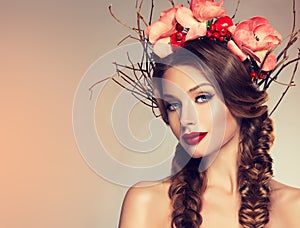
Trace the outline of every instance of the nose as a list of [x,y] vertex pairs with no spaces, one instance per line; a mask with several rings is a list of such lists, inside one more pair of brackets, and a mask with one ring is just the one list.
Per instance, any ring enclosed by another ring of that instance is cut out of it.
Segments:
[[191,101],[189,100],[190,101],[186,101],[182,106],[181,112],[180,115],[180,120],[182,127],[188,126],[189,125],[193,125],[197,123],[198,122],[198,118],[197,111],[195,107]]

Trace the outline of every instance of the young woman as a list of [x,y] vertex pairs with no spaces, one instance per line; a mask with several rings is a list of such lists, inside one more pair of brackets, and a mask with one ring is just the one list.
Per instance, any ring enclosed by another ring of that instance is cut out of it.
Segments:
[[[252,81],[243,63],[222,44],[208,40],[187,41],[184,49],[180,49],[169,56],[163,64],[157,64],[153,78],[164,78],[157,83],[156,88],[159,93],[159,105],[164,121],[169,125],[179,142],[173,164],[174,176],[166,181],[152,184],[146,183],[140,183],[129,190],[124,201],[120,222],[120,228],[161,227],[200,227],[249,227],[296,228],[300,227],[299,213],[300,209],[300,190],[282,184],[272,179],[272,160],[269,153],[273,140],[273,128],[266,105],[267,95],[265,91],[259,91]],[[186,165],[185,158],[187,154],[191,157]],[[187,55],[186,50],[190,51],[193,55]],[[199,173],[199,165],[204,167]],[[222,128],[220,133],[217,128]]]
[[[268,109],[265,103],[268,97],[265,90],[260,90],[253,79],[254,62],[241,61],[244,57],[244,52],[215,35],[212,40],[211,34],[205,31],[204,35],[193,38],[193,33],[185,36],[190,36],[190,40],[177,40],[182,48],[174,48],[172,52],[155,62],[153,77],[154,93],[163,119],[170,128],[178,140],[177,146],[172,166],[173,175],[167,180],[149,183],[144,182],[130,188],[127,193],[123,204],[119,226],[121,228],[173,227],[180,228],[216,227],[273,228],[280,228],[284,227],[295,228],[300,227],[300,190],[287,186],[272,179],[273,174],[270,150],[274,139],[272,121],[269,116]],[[190,15],[185,8],[176,17],[176,21],[180,20],[184,24],[188,24],[186,18]],[[174,31],[151,35],[148,28],[149,41],[155,36],[160,39],[162,34],[170,36],[172,41]],[[273,64],[272,53],[262,61],[267,66]],[[219,4],[214,16],[224,16]],[[196,30],[201,32],[203,22],[199,19]],[[275,41],[279,35],[268,27]],[[183,28],[176,26],[177,33],[182,37]],[[234,40],[240,48],[245,44],[241,40]],[[254,39],[258,42],[261,34],[254,34]],[[198,1],[192,1],[191,6],[197,7]],[[264,72],[269,70],[261,65]],[[239,39],[239,34],[231,33]],[[173,8],[175,12],[180,6]],[[194,30],[192,25],[188,31]],[[161,23],[158,28],[163,28]]]

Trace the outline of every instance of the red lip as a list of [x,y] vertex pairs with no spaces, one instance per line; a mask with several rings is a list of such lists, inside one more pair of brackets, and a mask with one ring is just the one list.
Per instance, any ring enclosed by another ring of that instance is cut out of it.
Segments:
[[207,134],[207,132],[193,132],[185,134],[182,137],[186,143],[186,144],[191,145],[195,145],[199,143]]

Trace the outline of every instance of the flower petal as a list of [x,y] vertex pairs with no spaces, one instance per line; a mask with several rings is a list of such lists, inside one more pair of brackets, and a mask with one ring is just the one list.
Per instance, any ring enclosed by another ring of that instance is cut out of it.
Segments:
[[161,12],[159,20],[153,23],[149,26],[147,27],[145,32],[151,43],[156,43],[159,39],[167,37],[172,35],[176,30],[176,11],[184,5],[180,4],[176,6],[162,12]]
[[[263,58],[264,57],[267,52],[266,50],[260,52],[262,53],[259,55],[256,54],[259,52],[255,51],[255,52],[251,49],[245,46],[243,46],[242,49],[243,52],[251,56],[258,64],[259,66],[261,62],[262,62]],[[261,57],[262,55],[263,57]]]
[[269,48],[267,48],[268,50],[272,50],[278,46],[281,42],[281,39],[279,37],[271,35],[269,35],[267,36],[263,39],[264,44],[265,43],[267,44],[265,45]]
[[191,26],[197,22],[197,20],[193,17],[193,13],[192,12],[189,8],[183,7],[182,7],[178,9],[176,15],[176,19],[179,24],[186,28],[190,28]]
[[231,25],[233,26],[228,27],[228,31],[232,34],[234,34],[236,30],[236,25]]
[[272,26],[268,24],[264,24],[256,27],[253,32],[254,32],[254,35],[257,39],[257,50],[271,50],[273,49],[280,44],[281,40],[281,35],[275,30],[274,30]]
[[230,40],[227,44],[228,49],[237,56],[239,57],[242,62],[246,60],[247,56],[238,46],[234,41]]
[[262,67],[262,70],[265,71],[270,71],[274,69],[276,65],[277,59],[274,53],[270,53],[267,58]]
[[253,37],[253,33],[247,30],[239,30],[237,26],[236,32],[232,35],[232,37],[239,47],[245,46],[250,48],[251,49],[257,48],[256,47],[256,41],[254,35]]
[[172,47],[170,43],[170,38],[168,37],[161,39],[153,45],[153,52],[161,58],[163,58],[167,56],[173,52]]
[[252,25],[253,23],[253,28],[254,28],[260,25],[266,24],[270,24],[268,20],[265,18],[258,16],[256,16],[251,18],[247,21],[251,21]]
[[202,10],[201,15],[201,20],[210,20],[217,17],[221,17],[226,16],[226,9],[214,6],[209,6]]
[[263,61],[267,53],[267,51],[258,51],[260,52],[255,52],[256,57],[257,57],[261,60],[258,63],[258,64],[264,72],[265,71],[269,71],[274,69],[276,65],[277,59],[276,61],[276,57],[274,53],[270,53],[267,57],[263,65],[262,64]]
[[181,4],[177,5],[176,6],[162,12],[161,12],[159,20],[163,22],[164,23],[168,24],[172,24],[174,25],[176,21],[175,22],[176,13],[179,8],[183,7],[183,5]]
[[191,40],[201,37],[205,36],[207,31],[206,23],[204,22],[196,22],[198,23],[194,23],[191,27],[187,34],[186,39],[187,40]]
[[246,20],[248,21],[243,21],[236,25],[236,31],[243,30],[247,31],[252,33],[254,28],[253,27],[253,22],[250,20]]
[[226,10],[225,8],[221,8],[222,3],[223,5],[224,0],[220,0],[219,2],[214,2],[214,0],[192,0],[190,6],[195,18],[200,21],[205,21],[210,20],[217,17],[225,16],[226,14]]
[[158,22],[154,22],[151,26],[148,26],[146,30],[146,34],[149,39],[150,42],[153,43],[157,42],[159,39],[167,37],[174,33],[176,30],[174,29],[176,28],[171,25],[166,24],[160,21],[156,21]]

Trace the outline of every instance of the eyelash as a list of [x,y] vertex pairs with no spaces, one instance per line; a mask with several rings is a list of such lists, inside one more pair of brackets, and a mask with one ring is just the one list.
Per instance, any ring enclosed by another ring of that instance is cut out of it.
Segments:
[[181,103],[179,102],[175,102],[177,103],[174,102],[172,103],[167,103],[166,110],[169,112],[175,111],[179,109],[180,107],[181,109]]
[[[209,101],[214,95],[207,93],[206,94],[202,94],[198,96],[196,96],[195,101],[197,103],[204,103]],[[200,102],[197,101],[200,99],[202,99],[202,101]],[[204,102],[203,100],[204,98]]]
[[[195,103],[199,104],[208,102],[214,95],[207,93],[206,94],[202,94],[195,97]],[[175,111],[181,108],[181,103],[179,102],[168,102],[166,106],[166,110],[169,112]]]

